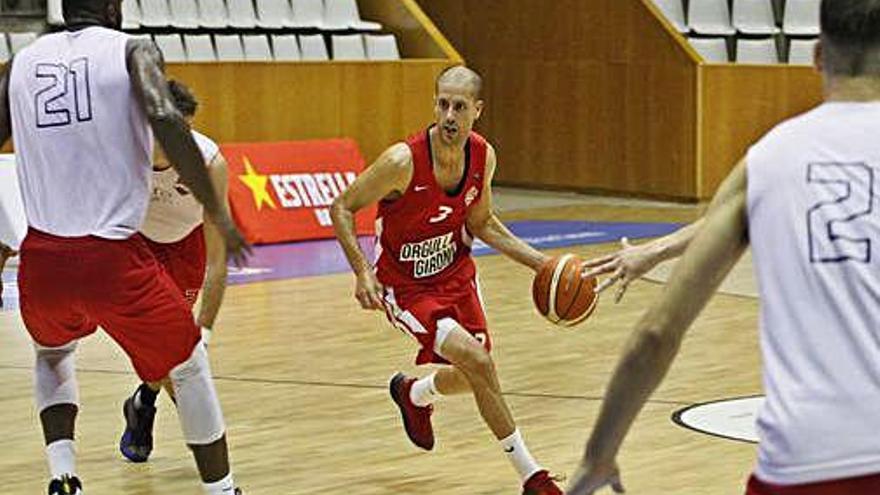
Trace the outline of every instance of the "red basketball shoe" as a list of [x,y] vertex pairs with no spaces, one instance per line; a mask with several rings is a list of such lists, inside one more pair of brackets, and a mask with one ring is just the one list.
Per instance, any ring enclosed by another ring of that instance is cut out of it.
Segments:
[[410,398],[410,392],[416,379],[411,377],[407,377],[402,373],[398,373],[391,380],[389,387],[391,397],[399,408],[408,437],[416,446],[429,451],[433,449],[435,441],[430,417],[433,411],[433,406],[420,407],[413,404]]
[[556,484],[554,480],[546,470],[541,470],[534,474],[524,483],[523,490],[523,495],[564,495],[564,493]]

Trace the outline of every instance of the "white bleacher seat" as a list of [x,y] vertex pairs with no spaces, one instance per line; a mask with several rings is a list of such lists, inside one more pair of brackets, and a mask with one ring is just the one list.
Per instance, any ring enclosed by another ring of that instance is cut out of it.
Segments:
[[186,50],[187,62],[211,62],[216,61],[216,55],[211,37],[210,35],[184,35],[184,43]]
[[745,34],[762,35],[770,35],[778,33],[779,29],[776,24],[773,8],[771,0],[735,0],[733,7],[733,25],[740,32]]
[[165,27],[170,25],[170,8],[167,0],[140,0],[141,12],[141,25],[148,27]]
[[303,58],[300,52],[299,44],[295,35],[273,35],[272,39],[274,58],[277,61],[299,61]]
[[142,14],[141,8],[138,0],[123,0],[122,5],[123,29],[137,29],[141,26]]
[[332,35],[332,44],[333,60],[366,60],[366,53],[364,43],[363,36],[359,34],[352,35]]
[[378,31],[382,29],[382,24],[361,20],[357,0],[325,0],[324,5],[324,28],[330,30],[340,30],[353,29],[369,31]]
[[736,59],[737,63],[760,64],[779,64],[779,55],[775,39],[769,38],[767,39],[741,39],[737,40],[737,54]]
[[242,41],[244,46],[245,58],[248,61],[254,61],[258,62],[263,61],[272,61],[273,59],[272,53],[268,37],[265,35],[242,35]]
[[238,28],[253,28],[257,26],[256,17],[253,0],[227,0],[227,4],[229,15],[229,22],[230,26]]
[[795,35],[806,35],[815,36],[819,34],[820,30],[820,4],[821,0],[786,0],[783,26],[783,30],[786,34]]
[[315,28],[322,29],[324,26],[324,6],[322,0],[292,0],[292,5],[293,19],[291,27],[300,28]]
[[731,35],[736,32],[731,23],[730,13],[727,0],[693,0],[689,2],[688,22],[690,28],[697,33],[711,35]]
[[224,28],[229,25],[227,8],[224,0],[198,0],[200,20],[200,25],[205,28]]
[[235,62],[240,62],[245,60],[245,56],[240,36],[238,35],[215,35],[214,39],[216,46],[217,58],[220,61]]
[[288,0],[256,0],[257,14],[259,27],[266,29],[280,29],[284,27],[292,27],[293,23],[293,16],[291,6]]
[[37,39],[37,33],[31,32],[17,32],[8,34],[9,38],[10,50],[13,55],[19,52],[23,48]]
[[199,15],[198,6],[195,0],[170,0],[171,23],[173,27],[183,29],[194,29],[199,27]]
[[160,51],[162,52],[165,62],[186,62],[186,54],[181,36],[178,34],[167,34],[165,35],[155,35],[153,39]]
[[706,62],[713,63],[725,63],[729,62],[729,57],[726,40],[723,38],[690,38],[689,40],[694,49],[701,55]]
[[814,52],[817,39],[794,39],[790,41],[788,63],[794,65],[814,65]]
[[62,0],[47,0],[47,15],[46,20],[49,25],[57,26],[64,25],[63,11],[62,6]]
[[653,0],[665,16],[678,31],[685,34],[689,30],[685,21],[684,9],[682,0]]
[[364,35],[364,39],[366,46],[367,59],[371,60],[400,60],[400,55],[396,38],[392,33],[387,35]]
[[323,35],[317,34],[319,35],[303,35],[299,37],[300,46],[301,50],[302,60],[307,61],[318,61],[329,60],[329,57],[326,44]]
[[0,63],[5,63],[11,58],[11,54],[7,39],[6,33],[0,33]]

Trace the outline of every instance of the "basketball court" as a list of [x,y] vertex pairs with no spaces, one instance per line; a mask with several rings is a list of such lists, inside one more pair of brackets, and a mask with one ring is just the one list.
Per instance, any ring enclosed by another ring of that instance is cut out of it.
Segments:
[[[325,263],[332,268],[333,261],[283,254],[269,263],[253,263],[256,273],[271,267],[293,274],[274,280],[246,282],[230,287],[210,352],[217,384],[226,413],[236,475],[250,493],[300,493],[413,494],[438,491],[457,494],[516,493],[515,474],[498,451],[468,396],[443,399],[435,416],[438,444],[432,454],[415,449],[404,436],[396,409],[388,397],[387,380],[395,370],[413,370],[411,359],[415,349],[410,339],[389,326],[381,313],[363,313],[352,296],[353,278],[347,273],[297,275],[297,265]],[[580,327],[562,330],[545,322],[533,308],[530,296],[531,275],[498,255],[484,255],[478,261],[502,386],[534,454],[556,473],[569,474],[576,465],[610,373],[628,332],[644,309],[662,292],[662,285],[646,280],[634,284],[618,306],[608,298],[600,301],[596,314]],[[757,301],[751,296],[721,293],[697,322],[668,381],[647,406],[621,459],[628,489],[633,493],[738,494],[754,459],[754,445],[687,430],[673,422],[673,413],[696,403],[760,394],[756,329]],[[101,334],[83,343],[78,356],[83,407],[79,415],[80,465],[92,493],[167,494],[200,494],[171,403],[164,397],[160,400],[155,452],[147,466],[124,462],[116,449],[122,425],[119,409],[136,380],[120,350]],[[7,443],[0,464],[9,493],[34,493],[43,489],[43,451],[31,394],[32,352],[24,329],[15,311],[0,312],[0,364],[6,384],[0,433]],[[631,238],[694,219],[699,209],[675,204],[613,201],[539,193],[540,201],[529,200],[535,194],[504,191],[500,196],[506,222],[569,222],[580,219],[626,230]],[[548,250],[594,256],[612,251],[617,243],[583,244]],[[749,286],[751,274],[748,266],[738,268],[729,282]],[[256,259],[266,261],[270,254],[258,253]],[[15,295],[8,282],[6,295]]]

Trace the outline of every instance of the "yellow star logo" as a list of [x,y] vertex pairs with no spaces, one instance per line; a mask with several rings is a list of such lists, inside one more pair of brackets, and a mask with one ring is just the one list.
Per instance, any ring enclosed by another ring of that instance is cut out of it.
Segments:
[[258,174],[247,157],[243,157],[246,173],[247,174],[238,176],[238,177],[252,192],[257,210],[261,211],[264,204],[268,204],[272,209],[278,209],[267,188],[267,184],[269,179],[267,176]]

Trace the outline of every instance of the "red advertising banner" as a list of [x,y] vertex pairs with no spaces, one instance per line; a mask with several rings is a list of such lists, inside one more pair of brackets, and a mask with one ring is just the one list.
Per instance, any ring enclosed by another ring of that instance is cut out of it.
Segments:
[[[332,140],[261,143],[237,143],[220,145],[229,166],[229,193],[232,213],[247,239],[252,243],[261,244],[329,238],[335,237],[329,212],[331,204],[355,179],[364,168],[365,162],[356,143],[350,139],[332,139]],[[358,214],[356,220],[358,235],[373,235],[376,209],[373,207]]]

